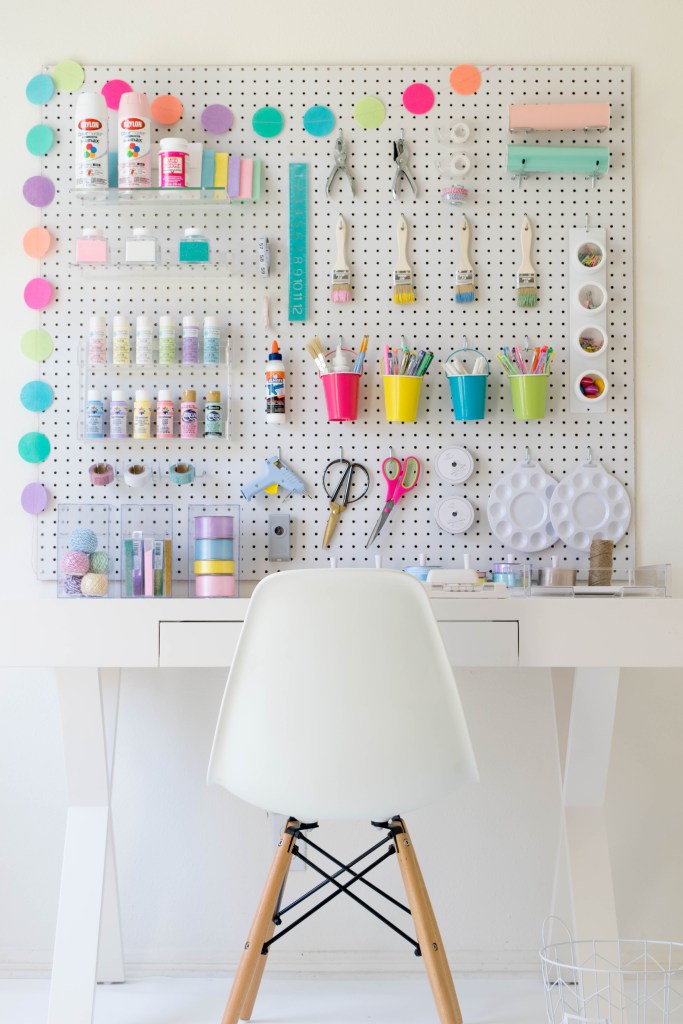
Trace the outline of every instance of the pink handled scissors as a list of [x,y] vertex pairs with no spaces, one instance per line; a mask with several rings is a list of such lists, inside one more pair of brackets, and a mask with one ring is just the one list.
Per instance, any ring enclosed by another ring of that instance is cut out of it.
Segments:
[[403,465],[399,459],[392,456],[383,461],[382,471],[388,485],[385,506],[366,544],[367,548],[373,543],[396,504],[401,497],[416,487],[420,473],[420,463],[417,458],[412,456],[407,458]]

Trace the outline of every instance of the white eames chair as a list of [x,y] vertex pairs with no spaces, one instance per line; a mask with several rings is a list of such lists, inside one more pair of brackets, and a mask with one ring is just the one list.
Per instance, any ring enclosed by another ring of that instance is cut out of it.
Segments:
[[[402,814],[446,795],[459,783],[477,778],[476,766],[460,700],[438,627],[422,584],[401,572],[357,569],[287,571],[268,577],[255,588],[233,660],[217,726],[207,778],[254,805],[291,816],[284,828],[236,974],[222,1024],[250,1019],[270,945],[294,925],[274,935],[283,915],[293,908],[281,904],[292,855],[300,857],[326,879],[311,892],[330,886],[331,892],[318,906],[344,894],[371,911],[410,942],[424,960],[441,1024],[462,1024],[459,1005],[431,904]],[[331,874],[304,857],[296,843],[320,821],[366,818],[386,832],[380,842],[346,865],[305,837],[309,847],[323,854],[334,866]],[[397,855],[408,902],[407,908],[368,881],[365,874],[390,855]],[[369,888],[412,916],[417,942],[367,904],[360,893]],[[384,851],[366,868],[353,866],[382,847]]]

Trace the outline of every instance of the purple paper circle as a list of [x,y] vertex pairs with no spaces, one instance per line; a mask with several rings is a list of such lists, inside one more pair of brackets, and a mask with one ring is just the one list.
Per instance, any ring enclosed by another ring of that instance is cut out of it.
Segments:
[[26,285],[24,291],[24,299],[27,306],[32,309],[39,310],[45,309],[52,299],[54,291],[52,284],[44,278],[33,278]]
[[41,484],[36,482],[27,485],[23,490],[21,496],[21,504],[23,509],[28,513],[34,515],[41,514],[47,507],[49,500],[49,495],[47,489]]
[[26,201],[31,205],[37,207],[43,207],[49,205],[55,197],[55,187],[50,178],[40,175],[30,177],[26,180],[23,186],[23,194]]
[[200,118],[202,126],[207,132],[214,134],[220,134],[226,132],[232,127],[234,120],[234,115],[230,108],[222,104],[211,104],[204,109]]

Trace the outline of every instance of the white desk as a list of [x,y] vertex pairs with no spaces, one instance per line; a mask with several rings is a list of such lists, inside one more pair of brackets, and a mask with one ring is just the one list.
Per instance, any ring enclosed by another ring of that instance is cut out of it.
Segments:
[[[31,601],[0,601],[3,630],[2,665],[50,667],[55,670],[61,708],[69,803],[48,1019],[50,1024],[91,1024],[95,981],[124,981],[124,974],[110,802],[121,668],[229,666],[249,600],[158,600],[76,601],[48,599]],[[603,813],[620,667],[683,667],[683,599],[542,598],[497,600],[439,599],[432,602],[453,666],[543,667],[552,670],[565,828],[556,871],[556,891],[566,870],[572,900],[575,937],[617,936],[611,866]]]

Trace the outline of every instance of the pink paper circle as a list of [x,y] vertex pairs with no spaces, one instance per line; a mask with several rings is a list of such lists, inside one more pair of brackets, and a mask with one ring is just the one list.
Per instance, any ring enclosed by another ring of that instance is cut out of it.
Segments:
[[221,134],[226,132],[232,127],[234,120],[234,116],[232,110],[225,105],[217,103],[207,106],[203,111],[200,118],[202,126],[206,131],[212,134]]
[[403,93],[403,105],[408,112],[415,115],[423,115],[433,108],[435,100],[435,96],[433,91],[429,85],[417,82],[408,86]]
[[54,291],[51,283],[43,278],[33,278],[26,285],[24,291],[24,299],[27,306],[32,309],[37,310],[43,310],[52,300]]
[[49,500],[49,495],[44,485],[36,482],[27,485],[23,490],[21,496],[21,504],[23,509],[30,514],[37,515],[43,512],[47,507]]
[[24,197],[29,204],[36,207],[43,207],[49,205],[55,197],[55,187],[53,182],[49,178],[39,175],[30,177],[26,180],[23,186],[23,193]]
[[101,92],[105,99],[108,109],[118,110],[121,98],[124,93],[131,92],[132,88],[130,84],[120,79],[113,79],[106,82],[102,87]]

